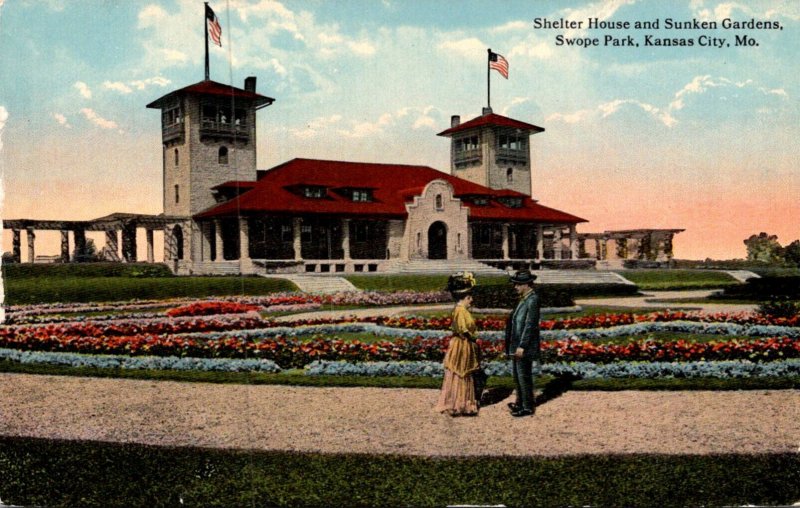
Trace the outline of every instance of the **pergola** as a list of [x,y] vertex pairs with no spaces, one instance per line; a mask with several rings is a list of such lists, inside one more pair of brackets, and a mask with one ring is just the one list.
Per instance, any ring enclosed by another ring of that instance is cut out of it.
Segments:
[[[147,245],[147,262],[154,263],[153,231],[180,221],[180,218],[167,216],[125,213],[114,213],[103,217],[84,221],[33,219],[15,219],[3,221],[3,228],[12,230],[12,257],[15,262],[21,262],[21,232],[25,230],[27,237],[28,259],[32,263],[35,258],[35,246],[36,230],[61,231],[61,262],[79,261],[86,252],[86,241],[85,232],[90,231],[105,231],[106,241],[101,253],[103,259],[110,261],[119,261],[132,262],[137,261],[136,246],[136,232],[139,227],[145,229]],[[72,258],[70,254],[69,231],[72,232],[75,249]],[[120,231],[122,242],[122,257],[118,254]]]

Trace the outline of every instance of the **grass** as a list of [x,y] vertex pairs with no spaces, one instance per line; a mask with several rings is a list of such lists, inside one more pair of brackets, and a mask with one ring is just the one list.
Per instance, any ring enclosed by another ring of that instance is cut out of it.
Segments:
[[[161,381],[192,382],[222,384],[283,385],[318,387],[362,387],[440,389],[442,380],[438,378],[415,376],[307,376],[302,369],[290,369],[276,374],[240,372],[174,371],[109,369],[61,366],[41,364],[23,364],[0,359],[0,372],[37,375],[90,377]],[[535,385],[538,390],[562,392],[568,390],[587,391],[652,390],[701,390],[800,389],[800,377],[714,379],[708,378],[640,379],[601,379],[569,381],[546,375],[535,377]],[[486,387],[511,390],[514,386],[513,378],[504,376],[490,376]]]
[[6,304],[11,305],[62,302],[87,302],[120,301],[135,299],[162,299],[180,297],[201,298],[211,296],[244,295],[258,295],[286,291],[297,291],[296,286],[288,280],[256,277],[168,277],[140,278],[120,276],[110,277],[97,277],[93,276],[79,277],[72,276],[58,277],[35,276],[37,277],[11,277],[4,279]]
[[670,290],[722,288],[740,284],[737,280],[725,272],[716,270],[699,270],[677,269],[661,270],[649,269],[618,270],[615,272],[633,282],[642,290]]
[[797,454],[675,455],[636,454],[551,457],[494,457],[446,458],[385,455],[331,454],[161,447],[135,444],[1,437],[0,442],[0,483],[4,502],[23,505],[72,506],[440,506],[451,504],[502,504],[509,506],[629,506],[788,505],[800,499],[800,458]]
[[[411,290],[418,291],[440,291],[445,289],[447,285],[448,275],[403,275],[393,274],[391,275],[346,275],[345,278],[358,288],[364,290],[389,291]],[[479,276],[475,278],[478,285],[508,285],[508,276]]]

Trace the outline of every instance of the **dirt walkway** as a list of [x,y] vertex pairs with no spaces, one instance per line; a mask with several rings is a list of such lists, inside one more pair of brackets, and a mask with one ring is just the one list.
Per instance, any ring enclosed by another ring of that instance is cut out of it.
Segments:
[[478,418],[452,418],[433,412],[438,390],[361,388],[320,388],[207,384],[11,374],[0,374],[0,433],[7,435],[238,449],[449,456],[464,455],[542,455],[632,453],[682,454],[800,452],[800,391],[662,392],[568,392],[541,405],[533,418],[514,419],[506,412],[506,399],[483,408]]

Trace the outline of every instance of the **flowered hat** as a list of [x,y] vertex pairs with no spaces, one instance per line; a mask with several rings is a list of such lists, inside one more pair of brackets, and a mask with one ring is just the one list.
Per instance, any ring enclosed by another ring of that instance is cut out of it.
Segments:
[[462,271],[454,274],[449,277],[447,285],[447,292],[458,294],[469,293],[476,284],[475,278],[471,272]]

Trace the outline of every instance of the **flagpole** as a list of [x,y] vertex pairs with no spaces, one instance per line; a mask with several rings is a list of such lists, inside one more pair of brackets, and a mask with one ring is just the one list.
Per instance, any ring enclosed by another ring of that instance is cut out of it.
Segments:
[[208,36],[208,2],[204,2],[205,6],[203,14],[204,22],[205,44],[205,79],[207,82],[210,78],[209,61]]
[[491,110],[490,91],[490,75],[491,67],[490,69],[491,53],[490,47],[487,51],[488,52],[487,59],[487,108]]

